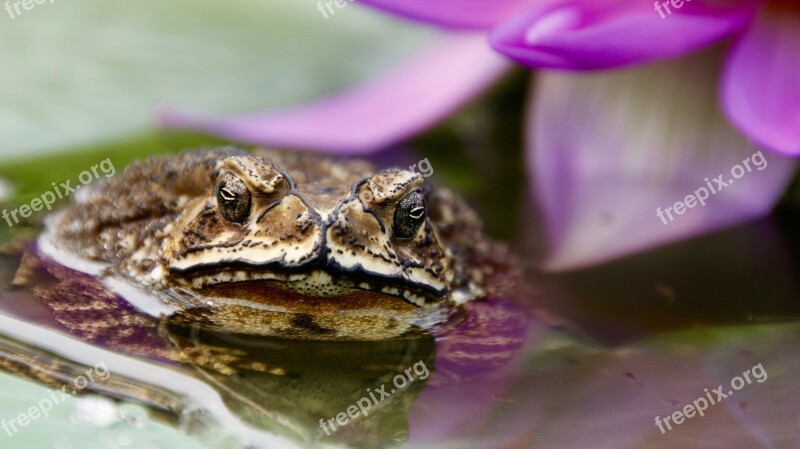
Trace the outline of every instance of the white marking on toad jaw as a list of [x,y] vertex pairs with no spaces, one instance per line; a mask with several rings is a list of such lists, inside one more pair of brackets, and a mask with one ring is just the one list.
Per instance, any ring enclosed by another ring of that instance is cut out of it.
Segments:
[[[414,283],[428,285],[438,290],[444,290],[447,286],[444,282],[426,273],[423,268],[415,267],[410,267],[404,269],[402,265],[396,262],[388,262],[382,259],[375,257],[363,257],[359,254],[354,255],[346,248],[342,248],[343,254],[332,253],[327,257],[343,268],[349,270],[354,270],[358,269],[368,275],[391,276],[401,278]],[[337,245],[333,249],[340,249]]]
[[407,290],[401,290],[395,287],[382,287],[381,292],[394,296],[403,298],[411,303],[421,307],[426,304],[426,299]]
[[426,299],[407,290],[401,290],[395,287],[382,287],[381,292],[394,296],[398,296],[403,298],[411,303],[416,305],[422,308],[426,303]]
[[352,287],[341,283],[337,284],[331,275],[324,271],[316,270],[307,274],[288,274],[273,272],[256,272],[241,270],[221,272],[213,275],[199,276],[191,279],[192,288],[199,289],[206,286],[227,283],[264,280],[280,282],[282,287],[288,290],[307,295],[320,297],[331,296],[342,296],[357,290]]
[[[233,261],[241,261],[256,265],[279,261],[287,264],[296,263],[302,260],[313,256],[322,239],[321,234],[315,233],[311,238],[305,237],[300,241],[291,240],[291,244],[272,245],[276,240],[269,237],[247,236],[254,243],[249,246],[236,245],[232,247],[227,247],[218,246],[205,250],[186,254],[169,262],[169,267],[174,269],[185,270],[201,264],[212,262],[216,265],[223,266]],[[227,233],[220,236],[219,241],[232,241],[236,236],[232,233]]]
[[[329,273],[321,270],[316,270],[306,274],[286,274],[275,272],[255,272],[239,270],[222,272],[212,275],[201,276],[191,279],[190,284],[195,290],[211,285],[248,281],[272,281],[279,282],[282,287],[290,291],[314,297],[328,297],[343,296],[359,290],[372,291],[370,284],[366,282],[351,285],[344,281],[334,279]],[[427,304],[427,299],[408,290],[389,286],[381,287],[380,292],[405,300],[412,304],[422,307]]]
[[416,295],[408,291],[404,291],[403,295],[405,299],[415,304],[420,307],[424,307],[427,302],[427,301],[424,297]]

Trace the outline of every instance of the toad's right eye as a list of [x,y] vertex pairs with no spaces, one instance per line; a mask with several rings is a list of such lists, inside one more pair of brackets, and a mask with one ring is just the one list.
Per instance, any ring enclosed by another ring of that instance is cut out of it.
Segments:
[[216,195],[219,212],[226,221],[234,223],[243,223],[250,213],[251,205],[251,194],[244,182],[234,174],[226,173],[218,183]]

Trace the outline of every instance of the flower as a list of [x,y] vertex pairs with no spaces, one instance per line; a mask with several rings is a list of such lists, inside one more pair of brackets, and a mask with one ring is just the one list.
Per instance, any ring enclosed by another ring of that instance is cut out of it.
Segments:
[[234,117],[208,118],[177,110],[165,110],[161,117],[163,124],[169,127],[198,129],[235,140],[291,148],[308,149],[343,154],[361,154],[375,152],[413,136],[444,118],[489,86],[511,66],[504,58],[490,50],[483,34],[464,32],[448,34],[396,68],[352,89],[315,102],[297,107]]
[[[434,124],[504,73],[508,65],[489,52],[483,41],[488,32],[491,48],[531,68],[543,68],[533,75],[526,129],[528,165],[547,243],[542,267],[555,271],[578,268],[739,223],[769,213],[796,171],[795,161],[786,156],[800,154],[800,53],[791,51],[800,37],[800,9],[782,1],[730,0],[677,0],[650,5],[640,0],[358,0],[363,3],[406,17],[441,27],[448,35],[438,46],[382,78],[329,99],[289,110],[236,118],[202,119],[174,113],[165,117],[168,125],[197,128],[239,140],[352,154],[375,151],[402,140]],[[659,219],[658,211],[684,201],[696,188],[722,173],[730,186],[703,205],[684,210],[667,223]],[[752,172],[733,183],[726,173],[762,148],[770,149],[767,172]],[[716,103],[716,75],[722,70],[722,109]],[[728,38],[737,38],[729,50],[723,46]]]
[[[628,66],[684,56],[682,60],[646,68],[574,78],[563,75],[546,75],[540,84],[538,103],[550,101],[551,106],[531,126],[542,131],[565,121],[576,137],[535,131],[532,162],[552,249],[546,263],[553,268],[569,268],[633,252],[639,248],[699,234],[767,214],[795,173],[795,163],[779,155],[800,155],[800,34],[800,5],[784,1],[739,0],[733,1],[701,0],[644,2],[637,0],[569,0],[536,5],[494,27],[489,40],[494,49],[530,67],[590,71]],[[712,201],[726,201],[692,210],[656,231],[648,220],[648,206],[636,207],[643,202],[671,205],[680,201],[690,188],[737,165],[736,159],[754,151],[750,142],[774,152],[772,169],[758,179],[748,178]],[[630,129],[620,138],[608,137],[621,117]],[[730,38],[735,42],[692,56],[696,51]],[[721,71],[721,111],[717,105],[715,80]],[[651,163],[637,165],[637,154],[647,153]],[[553,88],[567,96],[549,101]],[[652,182],[635,181],[642,176],[654,177]],[[569,109],[569,98],[580,105]],[[660,104],[658,113],[652,111],[653,104]],[[575,99],[576,91],[584,93],[580,100]],[[563,186],[565,176],[573,185]],[[554,118],[554,109],[563,113]],[[732,132],[729,122],[740,132]]]
[[800,37],[800,4],[783,0],[731,0],[727,2],[716,0],[681,0],[650,3],[638,0],[570,0],[536,7],[500,25],[492,31],[491,44],[495,49],[528,66],[580,70],[590,70],[616,67],[684,55],[730,37],[737,38],[724,60],[722,71],[722,101],[726,115],[741,132],[768,149],[793,156],[800,155],[800,52],[796,49]]

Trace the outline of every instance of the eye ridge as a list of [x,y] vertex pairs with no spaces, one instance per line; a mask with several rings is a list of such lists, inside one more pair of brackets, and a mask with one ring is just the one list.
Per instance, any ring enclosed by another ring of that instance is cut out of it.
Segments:
[[394,235],[397,239],[405,240],[413,238],[417,233],[419,229],[425,221],[426,217],[426,206],[425,199],[420,191],[413,191],[407,195],[397,203],[395,210],[393,231]]
[[233,174],[229,173],[223,176],[218,185],[217,192],[217,198],[218,208],[221,215],[226,221],[233,223],[241,223],[249,216],[251,208],[251,194],[242,180]]

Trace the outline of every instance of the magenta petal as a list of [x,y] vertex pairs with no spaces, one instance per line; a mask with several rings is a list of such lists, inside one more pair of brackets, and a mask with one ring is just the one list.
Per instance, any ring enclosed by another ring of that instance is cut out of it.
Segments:
[[653,1],[643,0],[568,0],[554,4],[538,7],[497,27],[491,34],[490,43],[498,51],[528,66],[583,70],[606,68],[677,56],[699,49],[743,29],[752,19],[755,9],[754,1],[738,0],[725,3],[712,0],[687,0],[680,9],[671,9],[671,16],[663,12],[664,18],[655,10]]
[[725,69],[722,92],[726,112],[735,125],[755,140],[769,148],[790,155],[800,155],[800,46],[800,14],[792,10],[786,11],[765,10],[750,29],[733,48]]
[[540,0],[400,0],[358,0],[358,3],[365,4],[415,20],[453,28],[474,28],[483,29],[491,27],[517,12],[521,11]]
[[487,46],[483,34],[470,34],[451,35],[400,67],[369,83],[320,101],[298,107],[232,118],[200,118],[174,111],[165,113],[161,118],[167,127],[195,129],[239,141],[272,146],[354,154],[376,151],[401,141],[429,127],[448,115],[487,87],[506,71],[508,63]]
[[[766,151],[753,155],[760,150],[731,126],[717,105],[715,83],[722,57],[721,52],[713,51],[671,62],[633,69],[585,74],[551,72],[539,75],[532,104],[528,141],[529,161],[535,183],[534,190],[541,208],[549,247],[544,262],[546,268],[554,271],[583,267],[739,223],[769,213],[791,180],[797,165],[794,160]],[[676,202],[682,202],[700,188],[706,188],[707,198],[702,206],[695,198],[691,207],[675,212]],[[745,158],[749,160],[750,172],[742,173]],[[715,179],[722,181],[730,186],[720,188]],[[708,190],[709,184],[718,189],[716,194]],[[670,207],[672,221],[665,211]]]

